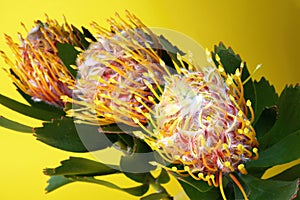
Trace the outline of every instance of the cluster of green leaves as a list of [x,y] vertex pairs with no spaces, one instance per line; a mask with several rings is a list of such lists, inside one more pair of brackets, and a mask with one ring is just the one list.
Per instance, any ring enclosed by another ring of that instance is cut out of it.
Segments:
[[[23,104],[0,94],[0,103],[5,106],[24,115],[44,121],[42,127],[32,128],[4,117],[0,117],[0,126],[20,132],[31,133],[40,141],[46,144],[62,150],[74,152],[85,152],[105,149],[116,144],[124,153],[118,166],[109,165],[99,162],[77,157],[72,157],[61,162],[61,166],[45,169],[44,173],[50,177],[46,191],[50,192],[62,186],[76,181],[92,183],[126,192],[136,196],[145,195],[151,185],[159,192],[142,197],[142,199],[173,199],[162,185],[170,180],[168,172],[162,170],[159,176],[155,177],[149,172],[156,168],[148,163],[156,159],[156,156],[148,145],[141,140],[133,137],[129,134],[119,134],[123,131],[115,124],[109,126],[101,127],[104,133],[98,132],[98,126],[75,124],[73,118],[67,117],[63,109],[41,102],[35,102],[17,87],[18,91],[30,105]],[[262,78],[259,82],[249,79],[244,85],[245,99],[250,99],[255,113],[255,120],[254,125],[260,145],[260,158],[245,164],[250,174],[246,175],[236,174],[251,199],[290,199],[298,192],[298,179],[300,175],[299,165],[292,168],[268,180],[259,179],[265,170],[273,166],[296,160],[300,157],[300,86],[287,86],[279,97],[266,79]],[[216,200],[221,198],[218,188],[208,186],[204,181],[197,181],[189,177],[183,177],[173,174],[177,179],[190,199],[203,199]],[[214,48],[213,57],[217,66],[215,58],[216,53],[220,58],[221,62],[227,73],[234,73],[242,61],[240,57],[234,53],[232,49],[220,44]],[[75,62],[78,52],[75,47],[69,44],[57,44],[58,55],[75,78],[78,72],[71,67]],[[161,35],[160,41],[164,49],[160,55],[167,65],[173,67],[172,59],[176,61],[176,54],[184,54]],[[122,173],[129,178],[139,183],[137,187],[123,188],[107,181],[101,180],[101,176],[107,176],[117,173]],[[231,199],[237,199],[242,198],[240,191],[225,174],[224,179],[225,194]],[[88,30],[82,27],[83,33],[76,28],[72,27],[76,34],[81,40],[84,47],[88,48],[89,42],[84,38],[88,38],[92,41],[96,40]],[[241,78],[245,80],[251,75],[245,65]],[[130,165],[143,170],[137,173],[127,172]],[[82,138],[79,133],[83,129],[86,137]],[[150,153],[145,157],[142,153]]]

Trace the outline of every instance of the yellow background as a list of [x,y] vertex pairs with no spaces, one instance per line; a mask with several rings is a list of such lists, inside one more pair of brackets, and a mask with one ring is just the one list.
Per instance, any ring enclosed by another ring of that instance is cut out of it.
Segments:
[[[263,75],[273,83],[280,92],[286,83],[300,83],[299,51],[300,39],[300,0],[294,0],[224,0],[215,1],[187,0],[183,1],[171,0],[162,1],[158,0],[145,1],[131,0],[109,0],[105,1],[95,0],[45,0],[41,1],[31,0],[18,1],[14,0],[0,1],[0,36],[6,33],[17,39],[17,32],[24,32],[19,22],[24,22],[28,28],[32,27],[34,19],[44,19],[44,12],[51,17],[62,21],[62,15],[66,16],[69,22],[78,26],[83,25],[87,26],[92,21],[96,21],[104,26],[106,18],[113,15],[115,11],[122,13],[126,8],[138,16],[149,26],[173,29],[188,35],[193,38],[205,47],[212,49],[213,45],[221,41],[233,47],[248,63],[252,71],[258,63],[263,63],[263,68],[254,75],[256,79]],[[48,178],[42,174],[42,169],[46,167],[54,167],[58,165],[60,160],[67,159],[70,153],[57,150],[36,141],[34,137],[0,128],[0,200],[7,200],[24,199],[51,200],[72,199],[76,200],[87,199],[137,199],[124,193],[91,184],[77,183],[68,185],[49,194],[45,194],[44,189]],[[1,84],[0,93],[20,100],[11,82],[4,72],[0,72],[0,78]],[[19,115],[0,106],[0,114],[23,122],[32,126],[39,126],[41,122]],[[109,179],[117,182],[122,186],[132,185],[124,177],[115,176]],[[175,182],[170,185],[172,194],[177,194],[179,187]],[[0,37],[0,49],[8,51],[3,37]],[[1,59],[0,63],[1,67],[6,67]]]

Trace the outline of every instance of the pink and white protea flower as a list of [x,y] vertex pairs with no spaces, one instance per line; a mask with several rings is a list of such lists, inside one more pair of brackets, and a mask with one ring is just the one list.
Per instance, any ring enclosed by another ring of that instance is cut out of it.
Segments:
[[64,25],[59,25],[58,22],[47,17],[46,22],[36,21],[35,23],[35,27],[30,30],[24,39],[20,33],[19,36],[21,43],[20,45],[14,42],[10,36],[6,35],[5,36],[7,43],[12,51],[15,58],[13,62],[4,52],[0,51],[0,53],[10,67],[11,76],[17,86],[25,93],[31,96],[34,101],[43,101],[49,104],[60,107],[64,107],[64,102],[59,98],[63,95],[71,96],[71,91],[68,86],[61,78],[66,78],[71,79],[73,78],[66,67],[60,59],[58,55],[58,51],[56,47],[57,43],[66,43],[80,47],[83,47],[79,39],[73,31],[69,24],[65,21]]
[[141,124],[138,119],[134,119],[146,132],[138,131],[134,134],[144,140],[168,162],[172,164],[171,167],[161,166],[167,169],[182,175],[189,175],[198,180],[207,181],[209,185],[213,185],[219,187],[224,199],[226,199],[223,189],[222,182],[222,178],[223,174],[229,174],[234,181],[240,188],[246,200],[247,196],[236,178],[230,173],[236,171],[246,175],[247,172],[243,163],[258,157],[258,144],[255,131],[251,125],[253,118],[249,120],[247,116],[249,111],[253,115],[250,100],[245,101],[243,94],[243,85],[241,81],[241,73],[242,67],[236,71],[234,75],[227,75],[221,65],[218,70],[215,66],[203,68],[199,71],[190,72],[184,69],[178,69],[180,74],[168,76],[166,79],[165,87],[159,102],[152,111],[152,116],[150,121],[153,128],[151,131]]
[[88,49],[78,56],[77,62],[78,70],[78,78],[73,87],[73,97],[63,99],[73,103],[73,108],[69,110],[67,114],[76,118],[76,123],[88,123],[100,125],[105,125],[115,123],[123,123],[132,126],[136,126],[131,117],[137,118],[142,123],[147,123],[147,118],[137,111],[141,111],[145,112],[154,105],[154,95],[153,91],[160,88],[163,83],[161,78],[164,73],[164,69],[163,62],[158,55],[158,51],[159,46],[157,37],[135,17],[128,13],[129,23],[127,23],[120,18],[121,23],[111,19],[111,31],[105,31],[100,27],[94,24],[98,31],[97,42],[91,43]]

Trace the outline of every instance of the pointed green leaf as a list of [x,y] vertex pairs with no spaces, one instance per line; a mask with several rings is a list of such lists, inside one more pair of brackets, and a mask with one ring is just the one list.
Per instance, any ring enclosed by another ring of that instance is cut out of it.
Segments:
[[123,172],[136,173],[146,173],[156,169],[156,167],[148,163],[154,161],[154,158],[152,153],[133,153],[132,155],[126,156],[122,156],[120,161],[120,165],[121,169]]
[[162,49],[163,50],[159,51],[159,55],[164,62],[165,62],[166,66],[170,67],[175,68],[173,62],[174,61],[178,66],[182,68],[183,67],[181,63],[177,58],[177,54],[181,55],[185,55],[184,54],[177,46],[175,46],[162,35],[161,34],[158,38],[161,45],[162,45]]
[[120,172],[116,170],[117,166],[109,166],[102,163],[83,158],[77,157],[71,157],[67,160],[65,160],[61,162],[61,166],[54,168],[46,168],[44,171],[45,174],[50,176],[57,175],[94,175],[94,176],[111,174]]
[[91,39],[93,42],[96,42],[97,40],[91,33],[89,30],[82,26],[81,28],[82,28],[84,36],[87,38]]
[[37,119],[47,121],[52,119],[61,117],[60,113],[53,112],[45,110],[39,108],[33,107],[26,105],[7,97],[0,94],[0,104],[4,106],[21,114]]
[[278,110],[277,106],[274,106],[270,107],[266,107],[262,112],[260,115],[259,119],[256,122],[254,126],[254,128],[256,132],[256,136],[258,140],[259,141],[266,133],[270,131],[270,130],[274,125],[277,119],[278,115]]
[[77,74],[77,70],[73,69],[70,65],[76,65],[77,54],[78,56],[79,52],[72,45],[65,43],[58,43],[56,46],[58,51],[58,55],[61,60],[67,68],[70,73],[71,73],[74,78],[76,78]]
[[111,124],[103,126],[100,127],[99,130],[104,133],[116,133],[118,134],[125,133],[129,134],[133,132],[133,131],[137,131],[142,129],[138,127],[134,127],[119,123],[117,124]]
[[158,183],[164,184],[169,182],[170,181],[170,177],[168,173],[165,169],[162,168],[161,172],[157,179]]
[[163,49],[167,51],[168,52],[170,52],[177,56],[177,53],[181,55],[185,55],[184,54],[178,47],[174,45],[169,41],[162,35],[161,34],[158,38],[161,45],[162,45]]
[[0,126],[1,126],[5,128],[13,130],[18,132],[29,133],[33,133],[33,128],[19,123],[8,119],[3,117],[4,116],[0,116]]
[[180,175],[174,174],[173,174],[177,179],[180,183],[187,183],[185,184],[189,185],[195,189],[199,192],[206,192],[213,189],[213,186],[209,186],[207,182],[203,181],[196,180],[193,178],[189,176],[185,177],[181,177]]
[[[260,167],[248,166],[247,162],[246,164],[246,168],[249,175],[259,178],[262,177],[262,176],[268,168],[269,167]],[[251,162],[253,161],[248,161]]]
[[136,153],[145,153],[152,152],[152,150],[150,146],[145,142],[140,139],[136,138],[134,138],[134,147],[133,145],[134,150],[132,150]]
[[296,193],[299,188],[299,181],[298,179],[293,181],[282,181],[268,180],[264,180],[248,175],[241,175],[240,178],[247,186],[249,190],[249,199],[252,200],[262,200],[287,199],[291,199]]
[[272,129],[264,136],[260,142],[260,149],[265,149],[273,145],[284,138],[293,133],[296,131],[300,130],[300,86],[291,87],[290,85],[290,87],[286,87],[281,94],[277,102],[278,110],[279,114],[278,115],[278,119]]
[[256,93],[256,109],[254,110],[255,112],[255,121],[254,123],[258,120],[261,114],[266,107],[270,107],[275,105],[278,98],[278,95],[275,90],[274,86],[270,85],[268,81],[263,77],[262,77],[259,82],[255,81],[254,82],[255,89]]
[[72,118],[64,117],[60,119],[55,119],[50,122],[44,122],[43,127],[35,128],[35,135],[39,141],[49,145],[63,150],[75,152],[84,152],[98,150],[103,149],[112,145],[113,143],[108,139],[111,135],[109,134],[105,135],[102,133],[98,132],[98,126],[93,126],[82,124],[77,124],[75,125]]
[[49,180],[47,181],[48,183],[48,185],[45,189],[47,193],[51,192],[69,183],[74,182],[68,178],[67,178],[63,176],[51,176]]
[[300,144],[299,146],[300,138],[300,130],[296,132],[287,136],[279,142],[267,149],[259,153],[259,159],[246,163],[247,167],[269,167],[281,164],[287,163],[300,158]]
[[81,48],[86,49],[88,48],[89,44],[89,43],[86,39],[84,34],[80,31],[73,25],[71,25],[73,31],[73,35],[74,33],[82,46],[81,47]]
[[217,188],[209,186],[208,185],[206,182],[202,181],[197,181],[190,177],[177,177],[178,180],[185,192],[189,197],[192,200],[199,200],[197,199],[206,200],[218,200],[220,197],[220,193]]
[[[215,56],[217,53],[220,58],[220,61],[225,69],[226,73],[233,74],[235,73],[236,69],[240,67],[242,60],[239,55],[235,54],[233,50],[229,47],[228,49],[223,43],[220,43],[217,47],[216,45],[213,54],[212,52],[213,59],[216,65],[217,66],[218,66],[218,62],[216,61]],[[246,100],[250,100],[252,104],[252,106],[256,111],[256,97],[254,84],[251,78],[244,84],[244,97]],[[248,79],[250,75],[250,74],[245,63],[242,73],[242,81],[244,81]]]
[[148,190],[150,185],[146,184],[134,187],[128,188],[122,188],[112,183],[105,181],[93,178],[94,177],[85,177],[73,176],[69,178],[73,181],[77,181],[84,182],[93,183],[108,187],[112,189],[115,189],[123,191],[135,196],[141,196],[145,194]]
[[151,148],[144,142],[140,139],[134,138],[133,154],[122,156],[120,162],[120,166],[121,170],[125,172],[136,173],[147,173],[157,168],[149,163],[155,161],[154,155]]
[[123,170],[124,175],[127,175],[125,176],[137,182],[142,183],[149,183],[150,180],[152,175],[151,176],[150,172],[146,173],[132,173],[124,171]]

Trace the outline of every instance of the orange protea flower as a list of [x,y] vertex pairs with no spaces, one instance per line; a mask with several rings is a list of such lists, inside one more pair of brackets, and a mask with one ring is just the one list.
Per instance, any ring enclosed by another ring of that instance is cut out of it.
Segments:
[[[143,128],[145,132],[137,131],[134,134],[144,140],[168,162],[174,167],[162,167],[182,175],[189,175],[195,179],[206,181],[209,185],[213,185],[220,188],[220,192],[225,200],[226,198],[223,190],[222,179],[223,174],[228,174],[239,187],[247,200],[247,196],[240,183],[231,173],[236,171],[246,175],[247,172],[243,163],[251,159],[256,159],[258,156],[257,148],[258,144],[255,131],[251,125],[253,121],[253,111],[249,100],[246,101],[243,96],[243,85],[241,80],[242,66],[232,75],[226,74],[221,64],[218,70],[216,67],[206,67],[199,71],[192,72],[185,69],[181,69],[177,68],[179,74],[167,77],[164,90],[157,104],[153,110],[148,111],[153,113],[150,120],[153,130],[150,130],[142,125],[136,117],[132,119]],[[247,118],[248,112],[250,112],[252,119]]]
[[78,70],[78,77],[77,81],[73,83],[73,99],[67,97],[63,100],[73,103],[73,109],[69,110],[67,114],[76,118],[78,123],[87,123],[105,125],[119,122],[133,126],[137,125],[132,121],[132,117],[138,118],[141,123],[147,123],[147,118],[138,111],[145,112],[153,106],[155,97],[153,92],[160,87],[163,83],[161,78],[164,73],[165,66],[158,55],[159,44],[156,36],[137,18],[129,13],[127,13],[128,23],[117,15],[119,21],[110,18],[111,32],[95,24],[92,25],[98,30],[97,42],[92,43],[88,49],[78,56],[77,62]]
[[80,41],[66,21],[63,25],[59,25],[57,21],[47,18],[45,24],[40,21],[35,22],[36,26],[32,30],[28,32],[24,25],[23,25],[28,34],[24,39],[20,33],[19,36],[21,43],[20,45],[15,43],[10,36],[5,35],[6,40],[8,45],[12,51],[16,60],[14,61],[10,60],[4,52],[0,51],[6,62],[10,66],[11,73],[10,75],[16,84],[22,91],[31,96],[34,101],[43,101],[56,106],[63,107],[64,104],[59,96],[66,95],[70,96],[71,92],[66,83],[61,81],[60,77],[64,77],[73,78],[57,55],[58,51],[56,47],[56,43],[66,43],[80,47],[83,47]]

